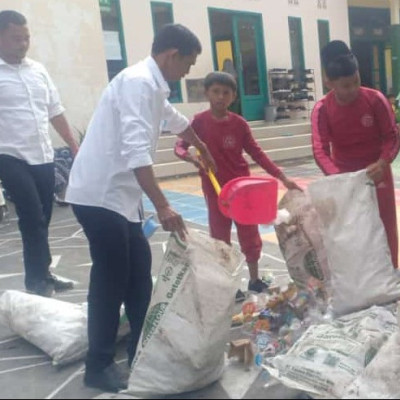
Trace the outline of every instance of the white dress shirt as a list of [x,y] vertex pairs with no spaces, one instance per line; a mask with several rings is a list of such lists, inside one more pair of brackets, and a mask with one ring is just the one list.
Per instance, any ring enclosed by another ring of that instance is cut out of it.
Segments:
[[73,204],[100,207],[119,213],[131,222],[140,222],[139,207],[142,196],[142,190],[133,171],[137,168],[153,165],[158,140],[165,120],[173,133],[182,133],[189,125],[189,120],[174,109],[168,101],[170,90],[158,66],[151,56],[137,64],[124,70],[112,80],[104,92],[90,123],[82,145],[73,165],[65,200]]
[[53,162],[54,154],[49,133],[49,120],[63,113],[65,110],[61,104],[58,93],[48,73],[43,65],[30,59],[24,59],[21,64],[10,65],[0,58],[0,154],[9,155],[23,160],[32,165],[44,164]]

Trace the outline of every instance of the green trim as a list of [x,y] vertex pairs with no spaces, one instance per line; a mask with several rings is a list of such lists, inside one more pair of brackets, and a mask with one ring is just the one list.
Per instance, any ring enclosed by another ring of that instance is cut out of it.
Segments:
[[174,23],[173,7],[172,3],[163,2],[157,1],[151,1],[150,6],[151,4],[151,10],[153,27],[153,31],[156,35],[157,31],[156,22],[155,20],[154,9],[156,6],[166,7],[164,8],[169,11],[169,16],[170,14],[171,19],[170,23]]
[[208,12],[208,23],[210,32],[211,44],[213,60],[214,71],[217,71],[218,69],[218,64],[216,46],[216,41],[213,35],[212,27],[211,22],[211,12],[216,10],[208,6],[207,10]]
[[128,63],[127,59],[126,46],[124,31],[122,14],[120,0],[109,0],[111,1],[115,1],[118,15],[119,36],[120,41],[121,51],[124,63],[124,67],[127,67]]
[[236,10],[219,8],[212,7],[208,7],[209,14],[210,12],[211,11],[222,12],[226,14],[232,14],[244,16],[255,16],[257,17],[263,14],[262,13],[245,11]]
[[[262,99],[264,105],[269,103],[269,98],[267,76],[267,64],[265,52],[265,43],[264,36],[263,17],[261,13],[210,7],[208,7],[208,12],[210,35],[212,48],[213,64],[215,70],[218,70],[218,63],[216,47],[216,41],[217,37],[214,36],[211,21],[212,13],[219,13],[231,15],[232,21],[234,54],[237,56],[240,55],[240,44],[238,28],[238,24],[240,20],[252,19],[252,23],[256,22],[255,36],[257,59],[257,64],[259,75],[260,95],[245,95],[243,78],[239,72],[238,75],[238,80],[240,97],[241,101],[242,114],[246,119],[246,102],[247,104],[247,111],[249,106],[247,102],[256,101]],[[253,119],[250,114],[247,112],[249,119]],[[263,120],[263,115],[259,117]]]
[[[324,46],[330,42],[330,36],[331,38],[330,31],[330,21],[328,20],[318,19],[317,22],[318,35],[319,47],[319,52],[320,54]],[[326,29],[327,27],[327,34],[328,32],[327,39],[327,43],[321,43],[320,27],[324,25]],[[323,68],[322,63],[321,61],[320,68],[321,68],[322,84],[323,93],[326,94],[330,91],[329,90],[325,85],[325,83],[323,77]]]
[[[169,12],[170,18],[170,23],[174,23],[173,4],[171,3],[156,1],[151,1],[150,4],[151,8],[152,20],[153,30],[154,34],[157,34],[157,29],[154,10],[155,11],[156,6],[166,7],[164,8]],[[179,82],[176,82],[178,95],[174,97],[170,97],[169,99],[170,103],[182,103],[183,101],[182,92],[181,81],[177,81]],[[171,85],[173,84],[169,83],[171,89]]]
[[[293,17],[289,16],[288,18],[289,30],[289,38],[291,38],[290,33],[290,22],[293,21],[299,22],[300,34],[295,36],[297,36],[297,40],[299,40],[300,50],[300,68],[304,70],[305,68],[304,44],[303,33],[302,22],[302,18],[298,17]],[[292,43],[290,43],[291,51],[292,69],[293,67],[293,58]]]
[[[372,42],[371,45],[371,49],[373,52],[373,47],[377,45],[378,51],[378,57],[379,69],[378,67],[379,75],[379,90],[384,93],[388,92],[387,91],[387,84],[385,56],[385,50],[386,46],[385,43],[381,42]],[[376,70],[372,64],[372,73],[374,85],[376,83],[374,77],[374,73]],[[372,58],[372,53],[371,56]]]
[[270,100],[269,95],[269,88],[267,76],[267,59],[266,52],[265,39],[264,41],[265,36],[263,20],[263,15],[259,13],[258,19],[259,17],[259,25],[257,31],[258,35],[257,40],[257,44],[258,46],[257,51],[259,55],[260,68],[261,80],[261,84],[265,91],[265,104],[269,104]]

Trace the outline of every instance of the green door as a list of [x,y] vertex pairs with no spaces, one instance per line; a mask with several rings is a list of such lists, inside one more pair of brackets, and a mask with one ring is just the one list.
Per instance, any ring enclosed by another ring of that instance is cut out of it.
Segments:
[[264,119],[264,112],[265,106],[268,101],[266,78],[266,72],[265,53],[263,40],[261,15],[234,14],[233,17],[234,49],[239,88],[239,92],[241,107],[241,112],[244,118],[250,121]]

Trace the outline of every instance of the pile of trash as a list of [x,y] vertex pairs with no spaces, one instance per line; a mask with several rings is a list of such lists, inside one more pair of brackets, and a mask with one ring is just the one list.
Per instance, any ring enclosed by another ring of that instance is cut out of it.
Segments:
[[319,282],[315,280],[310,283],[308,290],[300,289],[294,282],[283,288],[275,287],[266,294],[250,295],[248,299],[243,303],[242,312],[234,316],[232,320],[232,326],[242,326],[243,336],[248,338],[253,343],[254,361],[257,366],[261,366],[266,359],[284,353],[293,346],[309,326],[328,320],[327,307],[327,302]]

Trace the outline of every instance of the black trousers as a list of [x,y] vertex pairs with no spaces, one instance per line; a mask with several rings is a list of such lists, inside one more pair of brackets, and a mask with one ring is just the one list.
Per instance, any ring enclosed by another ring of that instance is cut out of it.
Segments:
[[3,186],[9,194],[16,208],[16,212],[19,220],[19,228],[22,236],[25,273],[25,284],[28,289],[33,287],[36,282],[46,279],[49,274],[49,267],[51,263],[51,257],[48,240],[48,230],[52,213],[55,178],[53,163],[38,165],[30,165],[23,161],[14,157],[4,155],[0,155],[0,179]]
[[121,305],[124,304],[131,329],[131,339],[128,348],[129,362],[133,360],[151,297],[152,289],[151,264],[151,253],[149,244],[143,233],[141,223],[132,223],[119,214],[102,208],[74,205],[73,210],[88,239],[90,247],[90,252],[93,264],[91,271],[88,300],[88,326],[89,348],[86,363],[86,368],[95,371],[100,371],[112,363],[115,355]]

